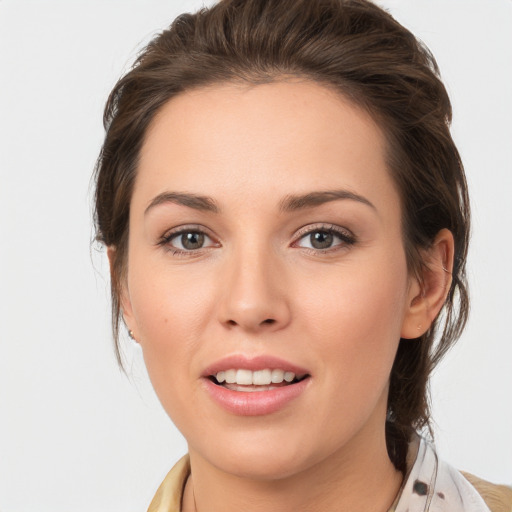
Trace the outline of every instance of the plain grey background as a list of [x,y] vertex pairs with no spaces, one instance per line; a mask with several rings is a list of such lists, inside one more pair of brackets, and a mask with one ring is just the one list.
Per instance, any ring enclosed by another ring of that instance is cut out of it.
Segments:
[[[108,1],[0,0],[0,511],[5,512],[132,512],[146,510],[154,491],[170,467],[186,450],[186,445],[161,408],[148,383],[137,345],[126,342],[129,380],[117,369],[110,336],[107,263],[105,254],[92,245],[90,175],[104,135],[101,120],[103,104],[116,79],[128,68],[141,45],[182,11],[195,11],[203,2],[195,0]],[[454,106],[453,132],[467,170],[474,215],[473,236],[469,267],[473,303],[471,319],[463,338],[439,368],[432,383],[437,443],[444,458],[456,466],[494,481],[512,484],[512,397],[511,270],[512,234],[512,0],[384,0],[380,2],[429,46],[437,58]]]

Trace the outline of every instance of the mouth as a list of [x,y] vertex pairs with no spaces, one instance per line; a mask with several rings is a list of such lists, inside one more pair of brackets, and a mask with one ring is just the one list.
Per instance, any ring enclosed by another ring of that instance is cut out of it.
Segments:
[[307,373],[296,373],[278,368],[268,368],[254,371],[242,368],[230,368],[232,369],[222,370],[208,376],[209,380],[216,385],[232,391],[243,392],[261,392],[268,391],[294,385],[309,377]]
[[311,386],[312,376],[308,370],[283,359],[267,355],[254,356],[250,357],[234,354],[214,363],[203,371],[202,379],[206,393],[215,403],[229,413],[239,416],[261,416],[276,413],[289,407],[307,393]]

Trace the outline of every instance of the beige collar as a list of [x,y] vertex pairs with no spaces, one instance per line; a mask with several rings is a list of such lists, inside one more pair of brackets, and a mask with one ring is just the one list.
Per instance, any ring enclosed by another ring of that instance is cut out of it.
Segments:
[[167,475],[157,491],[148,509],[148,512],[181,512],[181,502],[186,481],[190,473],[190,463],[189,456],[187,455],[179,460]]

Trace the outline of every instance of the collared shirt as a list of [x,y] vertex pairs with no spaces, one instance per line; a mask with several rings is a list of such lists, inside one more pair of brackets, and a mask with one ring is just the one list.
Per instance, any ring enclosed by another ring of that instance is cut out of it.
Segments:
[[[448,464],[438,458],[434,446],[423,438],[419,438],[419,444],[415,461],[405,477],[397,499],[389,512],[491,512],[478,492],[461,473]],[[417,444],[417,440],[413,440],[411,445]]]
[[[491,512],[488,507],[473,485],[458,471],[438,458],[434,446],[423,438],[418,437],[411,442],[410,453],[417,453],[410,466],[398,495],[389,512]],[[180,512],[183,489],[190,472],[190,462],[187,455],[177,463],[164,479],[150,505],[148,512]],[[512,500],[509,508],[512,512]]]

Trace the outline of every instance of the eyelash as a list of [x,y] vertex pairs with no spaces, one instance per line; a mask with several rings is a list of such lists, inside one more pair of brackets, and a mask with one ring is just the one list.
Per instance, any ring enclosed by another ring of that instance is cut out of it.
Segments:
[[[332,224],[320,224],[318,225],[309,225],[299,230],[294,237],[294,241],[290,246],[299,248],[315,255],[323,255],[345,249],[352,245],[357,241],[354,235],[348,230]],[[171,231],[162,236],[157,245],[164,246],[173,256],[184,257],[198,255],[211,248],[220,246],[208,232],[204,227],[197,225],[182,226]],[[212,243],[208,246],[195,249],[184,250],[170,245],[173,240],[185,234],[192,234],[201,235],[208,238]],[[341,242],[331,247],[321,249],[310,247],[301,247],[298,243],[315,233],[323,233],[338,238]]]
[[[193,255],[197,255],[203,251],[219,245],[207,231],[204,227],[196,225],[192,225],[188,226],[182,226],[168,232],[162,236],[157,245],[164,246],[172,255],[176,256],[189,257]],[[170,245],[172,240],[184,235],[185,234],[194,234],[206,236],[213,243],[206,247],[201,247],[197,249],[186,250],[174,247]]]
[[[348,230],[332,224],[320,224],[318,225],[309,225],[303,228],[297,233],[295,239],[297,240],[291,245],[316,255],[323,255],[330,254],[337,251],[345,249],[355,244],[357,241],[356,237]],[[302,247],[298,246],[299,242],[314,234],[315,233],[324,233],[339,239],[342,242],[324,249],[320,249],[309,247]]]

